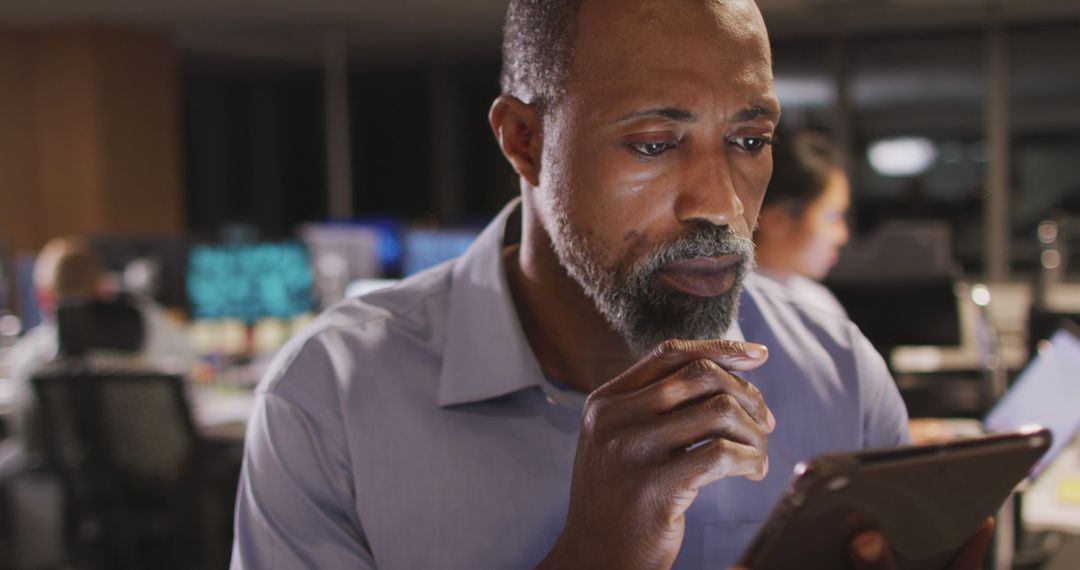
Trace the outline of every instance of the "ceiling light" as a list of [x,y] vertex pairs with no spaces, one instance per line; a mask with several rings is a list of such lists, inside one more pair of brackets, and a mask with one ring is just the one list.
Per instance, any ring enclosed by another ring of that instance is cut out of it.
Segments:
[[883,176],[898,177],[908,177],[924,174],[936,161],[938,154],[937,149],[933,142],[928,139],[920,137],[900,137],[877,140],[869,146],[867,157],[873,169]]

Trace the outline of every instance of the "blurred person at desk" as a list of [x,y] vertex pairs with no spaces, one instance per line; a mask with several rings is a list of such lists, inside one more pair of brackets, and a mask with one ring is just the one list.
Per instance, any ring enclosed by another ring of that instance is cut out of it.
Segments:
[[[141,318],[138,348],[131,356],[137,362],[156,369],[185,374],[196,360],[195,352],[188,342],[186,332],[165,311],[150,300],[136,300],[111,292],[106,283],[103,263],[86,241],[78,238],[58,238],[49,242],[39,253],[34,269],[34,283],[36,299],[42,314],[41,324],[27,332],[12,348],[9,355],[11,377],[16,386],[16,408],[24,411],[30,408],[32,398],[28,381],[38,369],[62,357],[57,315],[62,307],[91,303],[115,303],[136,310]],[[29,417],[16,420],[18,428],[32,431]],[[96,334],[110,334],[105,324],[101,322]],[[25,442],[33,447],[34,442]]]
[[[826,451],[894,446],[907,441],[905,408],[882,360],[853,324],[838,316],[804,310],[777,284],[754,275],[751,234],[772,169],[771,144],[780,111],[773,84],[769,42],[761,16],[751,0],[510,0],[504,31],[502,93],[488,116],[501,150],[518,175],[521,196],[502,211],[463,256],[387,289],[337,304],[279,353],[262,382],[249,428],[238,500],[232,568],[723,568],[733,564],[783,492],[797,462]],[[851,554],[861,567],[887,567],[883,536],[870,531],[852,538]],[[962,555],[978,558],[989,535],[984,531]]]
[[49,242],[39,254],[34,269],[35,298],[42,313],[42,323],[27,332],[12,348],[8,356],[11,379],[14,384],[14,399],[8,420],[13,436],[0,443],[0,480],[10,505],[6,514],[12,518],[13,537],[3,537],[12,541],[14,567],[48,567],[62,563],[60,483],[48,473],[35,470],[43,463],[43,442],[37,426],[38,408],[30,382],[34,375],[73,356],[84,359],[92,368],[101,357],[115,363],[185,374],[195,357],[182,328],[152,302],[114,294],[106,284],[102,261],[85,241],[77,238],[58,238]]
[[754,235],[758,262],[757,273],[786,287],[795,301],[846,317],[846,312],[832,293],[819,283],[836,263],[840,248],[848,241],[849,232],[845,216],[850,204],[850,182],[840,164],[836,149],[826,137],[814,131],[797,131],[780,135],[773,151],[773,174],[763,201],[757,228]]

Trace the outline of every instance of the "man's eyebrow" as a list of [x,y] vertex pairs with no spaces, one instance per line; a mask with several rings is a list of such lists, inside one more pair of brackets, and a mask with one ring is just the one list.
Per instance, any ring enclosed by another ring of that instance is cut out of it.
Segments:
[[664,107],[662,108],[655,108],[632,112],[618,118],[615,122],[620,123],[641,118],[660,118],[682,123],[694,122],[698,120],[698,115],[692,112],[686,110],[670,107]]
[[780,116],[780,111],[760,105],[753,105],[738,112],[735,116],[735,122],[747,122],[762,118],[778,120]]

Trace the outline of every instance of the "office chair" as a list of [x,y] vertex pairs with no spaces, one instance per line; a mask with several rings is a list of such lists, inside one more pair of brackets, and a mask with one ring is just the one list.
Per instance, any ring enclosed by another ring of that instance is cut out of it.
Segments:
[[56,316],[60,356],[67,358],[81,357],[91,352],[107,352],[127,354],[135,354],[141,347],[145,338],[145,325],[142,315],[127,296],[119,296],[112,300],[90,300],[62,303],[57,309]]
[[141,312],[124,297],[108,301],[92,300],[62,305],[57,312],[59,358],[30,378],[37,398],[36,423],[48,464],[59,473],[65,495],[65,537],[72,563],[85,568],[194,568],[201,553],[201,450],[183,391],[183,378],[145,367],[136,356],[144,341],[145,326]]
[[198,441],[183,392],[182,380],[179,376],[131,370],[92,371],[68,364],[49,368],[31,379],[40,407],[40,425],[49,462],[59,471],[65,492],[66,537],[72,561],[81,567],[127,569],[150,568],[196,568],[202,549],[200,454]]

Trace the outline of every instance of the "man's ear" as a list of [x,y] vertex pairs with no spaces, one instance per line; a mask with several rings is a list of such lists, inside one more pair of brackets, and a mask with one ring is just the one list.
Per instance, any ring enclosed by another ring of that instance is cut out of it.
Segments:
[[540,164],[542,147],[542,120],[536,108],[513,96],[501,95],[494,102],[489,112],[489,122],[502,152],[517,173],[531,185],[535,187],[539,185]]

